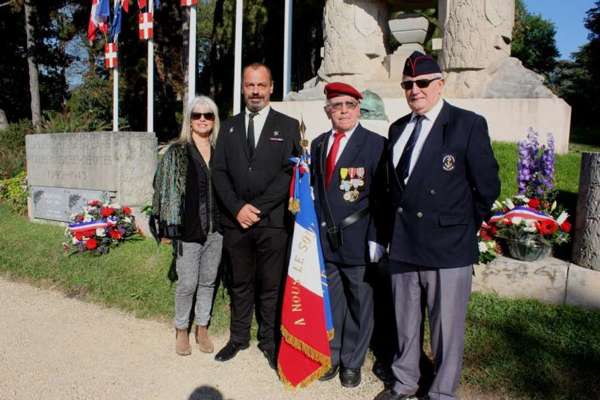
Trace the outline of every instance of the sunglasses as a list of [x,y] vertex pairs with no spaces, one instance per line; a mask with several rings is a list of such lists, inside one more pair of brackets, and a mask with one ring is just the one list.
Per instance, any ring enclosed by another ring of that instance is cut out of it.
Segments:
[[422,89],[427,88],[430,84],[431,82],[442,79],[438,77],[439,78],[427,79],[421,79],[413,81],[405,81],[401,82],[401,87],[405,90],[412,90],[412,89],[415,83],[416,84],[418,88]]
[[348,101],[344,101],[346,102],[340,102],[332,103],[328,106],[336,111],[340,111],[345,104],[346,109],[350,110],[354,110],[358,105],[358,102]]
[[191,115],[191,119],[194,120],[198,120],[203,117],[206,120],[210,121],[214,121],[215,119],[215,114],[212,112],[203,113],[201,112],[192,112]]

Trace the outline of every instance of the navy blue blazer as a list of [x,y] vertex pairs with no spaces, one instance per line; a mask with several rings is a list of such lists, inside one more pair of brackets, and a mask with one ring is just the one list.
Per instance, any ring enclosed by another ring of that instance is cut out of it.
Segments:
[[[376,230],[373,209],[376,203],[374,183],[379,163],[385,147],[386,138],[366,129],[359,124],[356,128],[338,159],[330,186],[326,188],[324,184],[326,166],[327,146],[331,131],[323,133],[313,140],[311,144],[311,166],[313,177],[313,188],[315,199],[315,205],[320,227],[320,237],[325,260],[329,262],[350,265],[366,265],[369,259],[367,240],[376,240]],[[343,245],[337,250],[333,250],[327,235],[326,200],[328,201],[334,223],[338,225],[345,218],[365,208],[370,211],[367,215],[343,230]],[[359,191],[358,197],[353,201],[344,199],[344,190],[340,189],[341,181],[341,168],[364,168],[364,184]]]
[[291,217],[287,209],[292,168],[289,158],[300,154],[300,137],[298,121],[271,108],[265,122],[253,157],[249,156],[246,139],[246,132],[244,111],[224,121],[221,126],[213,160],[212,174],[214,186],[222,205],[222,224],[227,227],[235,227],[241,229],[236,219],[237,214],[244,204],[249,203],[261,210],[260,222],[255,225],[259,227],[281,228],[290,226]]
[[472,112],[445,103],[427,138],[405,188],[402,188],[392,160],[392,149],[411,118],[410,114],[394,122],[389,128],[389,139],[386,150],[389,197],[388,219],[391,223],[389,234],[390,244],[390,260],[434,268],[446,268],[466,266],[477,262],[479,256],[477,234],[482,221],[489,213],[492,205],[500,193],[500,182],[498,174],[498,165],[494,156],[485,118]]

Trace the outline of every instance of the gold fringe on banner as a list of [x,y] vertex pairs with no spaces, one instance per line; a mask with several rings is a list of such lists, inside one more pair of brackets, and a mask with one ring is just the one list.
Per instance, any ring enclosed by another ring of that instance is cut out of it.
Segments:
[[322,376],[331,368],[331,358],[327,356],[293,335],[281,324],[281,330],[284,340],[296,349],[301,351],[314,361],[319,362],[321,366],[297,385],[295,386],[286,378],[282,372],[281,367],[278,362],[278,369],[280,377],[284,384],[289,387],[305,387]]

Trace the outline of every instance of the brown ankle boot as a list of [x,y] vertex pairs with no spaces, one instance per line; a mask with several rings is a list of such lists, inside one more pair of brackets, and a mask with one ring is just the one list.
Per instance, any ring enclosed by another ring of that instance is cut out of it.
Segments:
[[212,353],[214,350],[214,346],[208,335],[208,330],[207,326],[202,326],[198,325],[196,328],[196,341],[199,346],[200,351],[206,353]]
[[176,353],[182,356],[186,356],[191,354],[191,347],[189,341],[189,335],[187,329],[176,329]]

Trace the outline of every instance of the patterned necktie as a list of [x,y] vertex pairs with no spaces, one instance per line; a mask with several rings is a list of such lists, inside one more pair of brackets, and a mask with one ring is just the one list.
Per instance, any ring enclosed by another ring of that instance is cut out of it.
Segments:
[[399,162],[396,168],[396,172],[400,180],[402,187],[404,187],[406,178],[409,176],[411,160],[413,151],[421,130],[422,122],[424,117],[418,114],[415,118],[416,123],[412,132],[404,148]]
[[250,112],[249,114],[249,118],[247,132],[247,145],[250,158],[252,158],[254,154],[255,146],[254,123],[253,119],[259,113],[255,112]]
[[345,132],[336,131],[334,134],[334,141],[326,160],[326,178],[325,182],[327,187],[330,185],[333,175],[335,168],[337,156],[339,150],[340,142],[341,144],[341,139],[345,137]]

